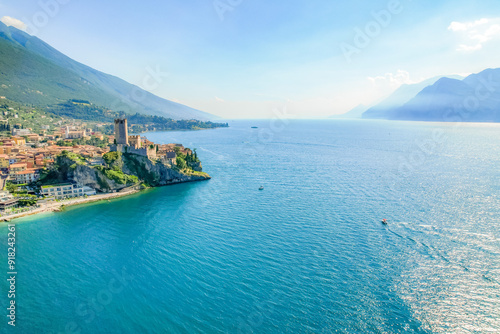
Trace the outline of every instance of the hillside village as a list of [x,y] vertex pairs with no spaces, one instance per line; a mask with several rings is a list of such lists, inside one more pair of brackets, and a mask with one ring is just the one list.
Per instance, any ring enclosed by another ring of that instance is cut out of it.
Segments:
[[[114,135],[106,135],[87,126],[85,122],[75,121],[59,127],[60,120],[53,129],[48,125],[44,126],[38,131],[22,126],[12,126],[10,135],[0,136],[0,188],[0,215],[12,214],[32,209],[50,201],[60,201],[70,198],[91,196],[105,192],[115,192],[127,187],[136,186],[145,181],[133,175],[124,174],[115,162],[123,155],[134,155],[145,158],[153,164],[158,164],[179,171],[185,170],[192,174],[201,173],[201,166],[195,152],[176,143],[159,145],[140,135],[129,135],[127,119],[115,119]],[[118,186],[106,188],[64,180],[58,183],[53,181],[66,177],[61,170],[59,165],[63,159],[76,162],[70,167],[76,170],[76,165],[92,169],[108,178],[110,183]]]

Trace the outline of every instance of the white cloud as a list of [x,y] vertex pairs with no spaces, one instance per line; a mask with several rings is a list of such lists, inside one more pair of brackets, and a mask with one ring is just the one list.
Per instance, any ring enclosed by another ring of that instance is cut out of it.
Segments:
[[224,100],[216,96],[215,95],[215,100],[219,102],[226,102]]
[[472,45],[460,44],[457,49],[457,51],[461,51],[470,52],[476,51],[482,49],[482,44],[480,44]]
[[367,78],[375,87],[380,86],[389,86],[393,88],[397,88],[403,84],[410,84],[418,82],[411,80],[409,72],[403,70],[399,70],[395,73],[387,73],[383,76],[369,77]]
[[25,23],[17,19],[7,16],[3,16],[0,20],[3,23],[8,26],[11,26],[24,31],[28,28],[27,27]]
[[500,38],[500,18],[489,19],[483,18],[478,20],[469,22],[452,22],[448,28],[451,31],[462,35],[463,41],[457,48],[457,51],[472,52],[482,49],[484,44],[496,38]]
[[483,25],[489,23],[489,20],[485,18],[474,21],[462,23],[463,22],[455,22],[457,21],[452,22],[448,28],[448,29],[456,32],[459,31],[466,31],[475,27]]

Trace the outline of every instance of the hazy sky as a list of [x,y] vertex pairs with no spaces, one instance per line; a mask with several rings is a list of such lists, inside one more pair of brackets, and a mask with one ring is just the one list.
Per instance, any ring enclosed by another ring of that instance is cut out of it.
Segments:
[[342,1],[291,0],[278,2],[266,0],[143,0],[139,2],[108,0],[0,0],[0,16],[4,22],[21,26],[20,20],[28,26],[28,32],[34,34],[75,60],[143,87],[143,80],[151,69],[163,72],[161,84],[151,93],[227,118],[264,118],[273,116],[273,108],[287,108],[288,113],[297,117],[321,117],[344,112],[361,103],[370,104],[385,96],[402,84],[446,74],[468,74],[492,67],[500,67],[500,4],[499,0],[483,1],[460,0]]

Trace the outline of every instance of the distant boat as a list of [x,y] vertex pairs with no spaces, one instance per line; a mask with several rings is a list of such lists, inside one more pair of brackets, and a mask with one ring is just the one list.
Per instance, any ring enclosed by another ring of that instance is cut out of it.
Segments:
[[251,128],[255,129],[259,128],[257,126],[252,126]]
[[382,224],[387,225],[388,224],[387,219],[383,219],[381,222]]
[[260,185],[259,190],[264,190],[264,188],[265,187],[261,186]]

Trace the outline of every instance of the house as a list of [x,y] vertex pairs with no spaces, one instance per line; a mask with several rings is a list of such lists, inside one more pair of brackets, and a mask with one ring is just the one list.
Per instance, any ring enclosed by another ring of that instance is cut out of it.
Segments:
[[[14,143],[16,145],[25,145],[26,143],[26,141],[24,137],[20,137],[16,135],[13,132],[14,136],[10,138]],[[28,133],[22,135],[26,135],[31,134],[28,132],[30,131],[28,130],[27,129]],[[24,130],[26,129],[22,129],[20,130]],[[13,129],[16,130],[18,129]]]
[[14,164],[10,164],[9,169],[9,175],[12,177],[16,172],[25,171],[27,168],[27,163],[12,163]]
[[27,170],[17,172],[12,176],[11,177],[13,182],[17,184],[29,184],[38,180],[40,175],[39,174],[37,170],[33,169],[25,169]]
[[0,146],[0,154],[10,154],[12,151],[12,144],[5,144],[4,142],[4,145]]
[[9,156],[9,163],[10,165],[18,163],[21,159],[19,156]]
[[30,134],[26,136],[28,138],[29,142],[39,142],[40,140],[40,136],[37,134]]
[[176,152],[174,151],[167,151],[164,156],[164,163],[172,165],[176,165]]
[[0,169],[9,168],[10,164],[9,161],[9,156],[6,154],[0,154]]

